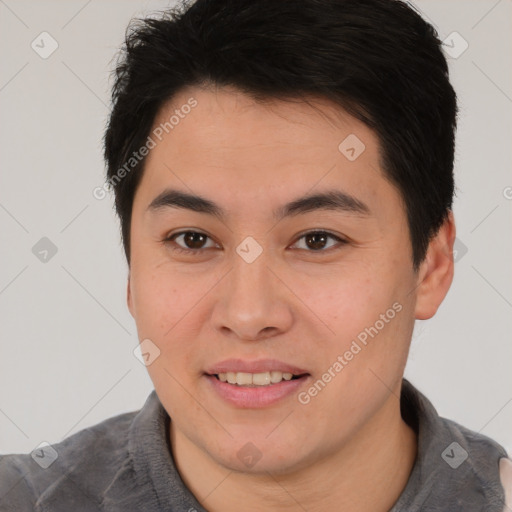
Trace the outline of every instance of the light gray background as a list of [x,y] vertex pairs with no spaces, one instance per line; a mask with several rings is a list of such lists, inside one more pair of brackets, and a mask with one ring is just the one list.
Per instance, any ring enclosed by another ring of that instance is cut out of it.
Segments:
[[[0,153],[1,157],[0,226],[2,237],[0,275],[0,453],[29,452],[43,441],[52,443],[114,415],[140,408],[153,386],[145,368],[132,353],[138,342],[135,326],[125,304],[127,270],[110,196],[99,202],[91,192],[104,181],[101,141],[108,111],[109,93],[109,69],[130,18],[163,9],[173,2],[109,1],[0,1],[0,47],[2,65],[0,71]],[[511,65],[512,1],[464,1],[428,0],[414,3],[435,27],[443,40],[456,30],[470,45],[458,58],[449,58],[452,81],[459,97],[460,111],[456,159],[457,196],[454,207],[458,238],[468,251],[459,253],[454,284],[434,319],[417,322],[406,375],[434,404],[440,413],[501,442],[510,452],[512,448],[512,262]],[[42,59],[30,46],[43,30],[49,32],[60,46],[48,59]],[[44,264],[31,251],[40,238],[47,237],[59,248],[57,254]]]

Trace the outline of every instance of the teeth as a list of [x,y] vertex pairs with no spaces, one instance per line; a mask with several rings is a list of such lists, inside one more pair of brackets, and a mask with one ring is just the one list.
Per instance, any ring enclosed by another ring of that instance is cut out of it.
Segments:
[[278,371],[271,371],[270,374],[270,379],[272,383],[277,383],[281,381],[283,377],[283,373]]
[[293,375],[292,373],[277,371],[272,371],[270,372],[256,373],[256,374],[241,372],[236,372],[219,373],[218,377],[220,381],[241,386],[264,386],[278,383],[284,380],[288,381],[292,379]]
[[[266,373],[261,373],[253,374],[252,377],[252,384],[260,386],[264,386],[270,384],[271,382],[271,376],[269,372],[264,372]],[[247,374],[250,375],[252,374]]]
[[236,383],[241,386],[245,385],[249,385],[252,384],[252,374],[248,373],[239,372],[237,373],[236,374]]

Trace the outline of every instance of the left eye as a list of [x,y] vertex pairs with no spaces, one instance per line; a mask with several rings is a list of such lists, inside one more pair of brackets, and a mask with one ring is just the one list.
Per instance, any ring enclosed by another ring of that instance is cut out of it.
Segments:
[[[168,243],[172,242],[178,246],[171,249],[180,253],[192,253],[197,254],[213,246],[205,247],[203,245],[206,240],[211,237],[203,233],[194,231],[184,231],[174,234],[165,239],[163,243]],[[348,242],[334,234],[324,231],[311,231],[300,236],[297,240],[294,245],[303,238],[307,247],[298,247],[302,250],[308,250],[308,252],[325,252],[328,238],[342,245]],[[175,241],[182,236],[185,247]],[[331,244],[327,249],[333,248]]]
[[[309,252],[324,252],[325,247],[328,239],[334,240],[342,245],[348,242],[336,235],[323,231],[312,231],[302,235],[298,240],[304,239],[306,244],[310,244],[314,247],[310,247],[312,250]],[[329,250],[332,246],[327,247]]]

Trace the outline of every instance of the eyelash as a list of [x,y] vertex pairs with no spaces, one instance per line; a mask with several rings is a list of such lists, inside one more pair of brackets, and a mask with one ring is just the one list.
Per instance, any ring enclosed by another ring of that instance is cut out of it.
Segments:
[[[321,230],[313,230],[302,234],[298,237],[294,243],[294,245],[303,238],[309,235],[326,235],[336,241],[343,246],[348,243],[348,241],[327,231]],[[179,236],[190,233],[202,235],[211,239],[207,234],[198,231],[188,230],[175,233],[164,239],[162,243],[167,244],[174,243],[175,239]],[[182,254],[186,254],[199,255],[212,248],[191,249],[187,249],[180,246],[175,246],[171,248],[175,252]],[[313,250],[301,249],[311,253],[325,253],[334,248],[332,247],[325,249],[320,249],[316,251]]]

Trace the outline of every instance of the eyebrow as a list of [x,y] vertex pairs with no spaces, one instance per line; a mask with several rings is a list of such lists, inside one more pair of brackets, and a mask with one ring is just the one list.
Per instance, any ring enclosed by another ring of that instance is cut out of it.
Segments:
[[[273,216],[276,220],[319,210],[331,210],[365,216],[371,216],[371,210],[366,204],[357,198],[340,190],[333,189],[318,193],[306,195],[296,199],[280,207],[273,211]],[[226,220],[227,214],[224,209],[212,201],[197,195],[174,189],[166,189],[149,203],[147,210],[156,211],[168,208],[176,208],[185,209],[214,216],[222,220]]]

